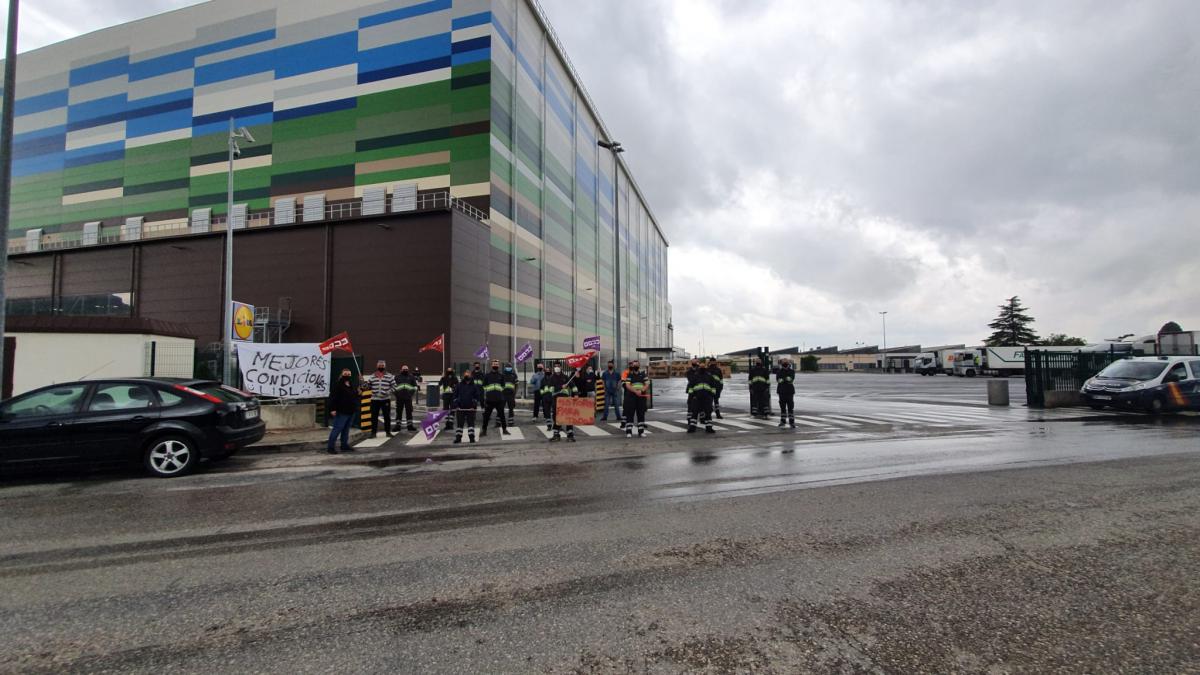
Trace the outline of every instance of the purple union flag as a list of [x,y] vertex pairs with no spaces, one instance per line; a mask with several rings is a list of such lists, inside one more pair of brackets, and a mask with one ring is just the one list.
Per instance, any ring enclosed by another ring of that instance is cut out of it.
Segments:
[[515,363],[520,364],[532,357],[533,351],[531,344],[527,342],[517,353],[515,356]]
[[599,336],[594,336],[592,337],[585,338],[582,345],[584,350],[591,350],[600,351],[601,347],[601,341]]
[[427,439],[431,441],[437,436],[441,429],[441,424],[444,419],[452,413],[448,410],[436,411],[427,414],[421,423],[421,427]]

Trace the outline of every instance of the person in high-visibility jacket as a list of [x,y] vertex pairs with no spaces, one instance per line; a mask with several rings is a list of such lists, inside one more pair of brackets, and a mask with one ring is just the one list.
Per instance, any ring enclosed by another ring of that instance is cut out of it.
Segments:
[[710,371],[705,367],[698,366],[695,370],[692,387],[692,395],[695,412],[688,429],[689,433],[695,431],[696,423],[703,424],[707,433],[715,433],[712,423],[712,413],[713,401],[716,391],[716,381]]
[[395,386],[397,405],[397,411],[396,426],[407,420],[406,430],[411,431],[416,431],[413,418],[413,399],[418,390],[418,384],[416,378],[411,374],[407,365],[403,365],[400,372],[395,381]]
[[710,357],[708,361],[708,371],[715,381],[715,392],[713,398],[713,404],[714,414],[717,419],[723,419],[720,407],[720,399],[723,388],[723,374],[719,365],[715,359]]
[[511,364],[505,364],[503,369],[504,391],[505,403],[507,410],[507,425],[511,426],[515,425],[515,416],[516,390],[518,381],[518,377]]
[[777,394],[781,411],[778,427],[785,427],[785,420],[791,428],[795,429],[794,406],[794,395],[795,391],[794,382],[796,373],[789,359],[784,359],[776,374],[777,382]]
[[[454,393],[459,381],[452,368],[448,368],[445,373],[440,379],[438,383],[440,397],[442,405],[442,410],[453,410]],[[447,420],[446,430],[450,431],[454,429],[455,415],[451,415],[446,418]]]
[[[562,426],[558,423],[557,402],[558,398],[573,397],[579,392],[573,377],[563,372],[561,366],[555,366],[552,374],[547,378],[550,398],[549,400],[552,407],[553,434],[549,441],[559,441],[561,437]],[[573,425],[566,425],[567,438],[571,443],[575,441]]]
[[693,358],[689,363],[689,367],[685,374],[686,380],[687,408],[687,424],[688,432],[691,433],[696,430],[696,422],[697,414],[695,388],[699,380],[701,370],[697,359]]
[[749,372],[749,385],[751,404],[751,412],[752,416],[764,419],[769,419],[769,382],[770,372],[765,364],[757,358],[753,358]]
[[624,392],[623,411],[624,426],[626,437],[632,437],[633,426],[636,422],[639,437],[645,436],[645,418],[650,384],[646,373],[640,371],[640,364],[636,360],[631,362],[622,383]]
[[504,413],[504,378],[500,371],[500,365],[498,360],[492,360],[491,369],[483,377],[482,387],[484,404],[484,411],[480,436],[487,436],[490,417],[493,409],[497,415],[503,435],[510,435]]

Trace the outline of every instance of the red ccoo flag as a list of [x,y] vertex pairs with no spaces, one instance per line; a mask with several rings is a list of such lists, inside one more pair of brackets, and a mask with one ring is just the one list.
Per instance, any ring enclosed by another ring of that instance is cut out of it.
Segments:
[[565,360],[568,366],[574,368],[580,368],[587,364],[589,360],[595,356],[596,352],[590,351],[582,354],[575,354],[567,356]]
[[444,353],[444,346],[445,336],[443,332],[437,339],[420,348],[419,352],[430,351],[435,351]]
[[321,354],[328,354],[334,351],[344,351],[352,354],[353,350],[351,342],[347,332],[342,332],[319,344]]

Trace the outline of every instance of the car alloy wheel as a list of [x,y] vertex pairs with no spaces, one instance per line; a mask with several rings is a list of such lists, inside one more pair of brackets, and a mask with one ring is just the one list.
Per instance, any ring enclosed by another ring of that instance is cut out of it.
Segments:
[[180,437],[171,436],[157,439],[150,444],[145,457],[145,466],[154,475],[160,477],[171,477],[181,475],[189,471],[197,463],[197,454],[191,443],[185,439]]
[[1156,396],[1150,400],[1147,406],[1147,410],[1150,414],[1157,415],[1163,412],[1165,408],[1165,399],[1161,396]]

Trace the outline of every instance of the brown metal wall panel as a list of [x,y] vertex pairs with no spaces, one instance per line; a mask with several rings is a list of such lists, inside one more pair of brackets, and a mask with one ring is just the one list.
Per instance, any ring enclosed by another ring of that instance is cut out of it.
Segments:
[[487,340],[493,357],[502,361],[511,360],[509,337],[501,336],[489,339],[490,305],[490,293],[489,288],[491,256],[490,231],[488,226],[455,211],[452,220],[453,267],[450,280],[451,336],[447,362],[473,361],[473,352]]
[[318,342],[326,340],[324,320],[325,248],[325,228],[330,226],[251,230],[237,233],[234,239],[234,300],[261,307],[281,308],[281,298],[290,298],[292,324],[283,337],[284,342]]
[[331,332],[348,331],[357,353],[363,356],[369,369],[379,357],[385,359],[394,372],[403,363],[420,368],[425,375],[437,374],[441,365],[441,355],[435,352],[418,353],[419,348],[444,332],[450,338],[450,263],[451,217],[443,212],[337,224],[333,226]]
[[54,256],[49,255],[25,256],[9,259],[6,274],[6,294],[9,299],[17,299],[51,297],[53,288]]
[[145,318],[161,320],[181,325],[196,336],[198,348],[221,339],[221,324],[223,239],[218,236],[185,238],[172,242],[148,242],[137,245],[141,247],[141,274],[138,304],[138,315]]
[[[420,347],[446,332],[448,344],[447,362],[466,361],[486,337],[488,323],[489,229],[460,214],[438,212],[387,216],[375,219],[243,231],[235,236],[235,299],[261,306],[279,307],[281,297],[291,297],[293,325],[283,339],[290,342],[314,342],[347,330],[357,351],[370,366],[381,357],[396,371],[403,362],[421,368],[425,375],[437,376],[443,358],[436,352],[417,353]],[[138,317],[172,323],[196,337],[198,348],[221,340],[224,236],[217,233],[159,241],[145,241],[96,250],[68,250],[57,253],[63,260],[58,282],[69,294],[105,290],[115,283],[137,288]],[[10,266],[8,279],[14,298],[49,296],[55,283],[53,256],[26,256]],[[491,341],[498,357],[508,352],[507,338]],[[456,262],[452,272],[452,246]]]
[[132,266],[133,247],[120,247],[95,250],[72,251],[62,255],[62,282],[61,287],[63,295],[83,295],[107,293],[123,293],[132,291]]

